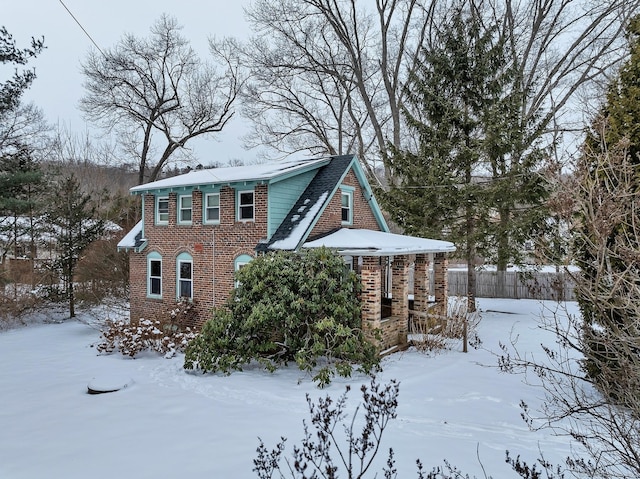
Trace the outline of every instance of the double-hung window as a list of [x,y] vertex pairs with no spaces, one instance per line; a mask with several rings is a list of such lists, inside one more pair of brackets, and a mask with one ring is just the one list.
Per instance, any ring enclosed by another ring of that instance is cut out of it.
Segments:
[[192,196],[190,195],[178,196],[178,223],[186,223],[190,224],[192,220]]
[[341,216],[342,224],[353,224],[353,190],[344,188],[345,189],[341,189]]
[[204,222],[207,223],[216,223],[216,224],[220,222],[220,193],[210,193],[205,195],[204,216]]
[[147,256],[147,294],[149,297],[162,298],[162,259],[159,253],[153,252]]
[[254,220],[254,191],[239,191],[237,195],[238,200],[238,204],[237,217],[239,221],[249,221]]
[[177,295],[178,299],[182,298],[193,299],[193,261],[191,256],[186,253],[181,253],[177,259]]
[[168,224],[169,216],[169,197],[156,197],[156,224],[163,225]]

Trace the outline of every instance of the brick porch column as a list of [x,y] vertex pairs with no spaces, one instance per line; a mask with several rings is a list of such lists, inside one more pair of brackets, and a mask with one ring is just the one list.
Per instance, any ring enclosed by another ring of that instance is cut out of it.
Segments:
[[376,330],[380,330],[381,318],[381,267],[378,257],[373,257],[365,256],[362,261],[361,278],[362,289],[361,298],[361,307],[362,329],[366,338],[377,345],[376,334]]
[[446,253],[436,253],[434,259],[434,281],[435,299],[439,314],[446,315],[447,313],[448,289],[448,261]]
[[398,323],[395,326],[398,336],[398,345],[404,345],[407,343],[408,323],[408,275],[409,265],[407,256],[401,255],[394,257],[392,265],[392,319]]
[[417,254],[414,263],[414,310],[420,312],[426,312],[428,307],[429,293],[429,259],[428,254],[422,253],[424,254]]

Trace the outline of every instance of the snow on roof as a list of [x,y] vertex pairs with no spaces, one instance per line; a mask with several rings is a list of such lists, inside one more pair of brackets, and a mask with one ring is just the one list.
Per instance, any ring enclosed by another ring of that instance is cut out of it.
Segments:
[[269,163],[253,165],[195,170],[185,174],[156,181],[131,188],[130,192],[142,192],[152,190],[180,187],[249,181],[269,180],[285,174],[306,168],[329,160],[327,157],[313,160],[300,160],[287,162]]
[[143,223],[141,219],[119,242],[116,247],[119,249],[135,248],[137,244],[137,236],[142,233]]
[[364,229],[355,229],[343,228],[335,232],[319,239],[304,243],[303,247],[307,248],[326,247],[338,250],[339,254],[348,255],[387,256],[422,253],[451,252],[457,250],[452,242],[408,236]]
[[[320,195],[318,199],[307,211],[306,215],[301,216],[299,215],[294,215],[291,219],[292,224],[297,222],[287,237],[273,242],[270,246],[271,249],[292,250],[296,249],[304,234],[308,229],[311,223],[315,218],[318,212],[326,200],[329,193],[330,192],[326,191]],[[303,213],[303,209],[302,207],[298,209],[298,213]]]

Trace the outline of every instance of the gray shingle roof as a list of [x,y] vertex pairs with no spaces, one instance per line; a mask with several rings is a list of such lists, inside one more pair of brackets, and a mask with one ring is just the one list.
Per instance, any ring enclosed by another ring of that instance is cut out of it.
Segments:
[[271,249],[296,249],[308,235],[317,217],[324,209],[325,204],[331,200],[331,195],[344,175],[354,159],[354,155],[333,156],[330,162],[320,168],[303,193],[291,209],[268,243],[261,243],[256,247],[256,251],[265,251]]

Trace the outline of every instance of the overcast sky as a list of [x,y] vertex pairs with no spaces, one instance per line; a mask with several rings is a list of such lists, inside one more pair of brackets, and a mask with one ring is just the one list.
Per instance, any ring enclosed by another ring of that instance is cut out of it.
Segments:
[[[49,123],[61,123],[73,131],[85,131],[86,125],[78,109],[78,104],[83,92],[83,78],[80,72],[80,62],[92,46],[91,41],[74,20],[59,0],[1,0],[0,22],[13,36],[20,48],[28,46],[32,36],[44,36],[47,49],[36,59],[28,64],[36,67],[37,78],[23,99],[33,103],[42,108]],[[245,39],[249,34],[249,26],[244,22],[243,5],[249,5],[249,0],[80,0],[63,0],[64,4],[73,14],[101,48],[113,47],[125,33],[133,33],[139,36],[148,36],[151,25],[164,13],[174,16],[183,27],[182,33],[203,58],[209,56],[207,39],[211,36],[234,36]],[[245,131],[240,120],[237,116],[221,133],[219,142],[208,140],[208,146],[196,149],[198,156],[211,156],[200,161],[205,165],[216,161],[224,163],[231,159],[239,159],[250,164],[257,154],[242,149],[238,137]],[[12,71],[4,67],[0,72],[0,81],[4,81]]]

